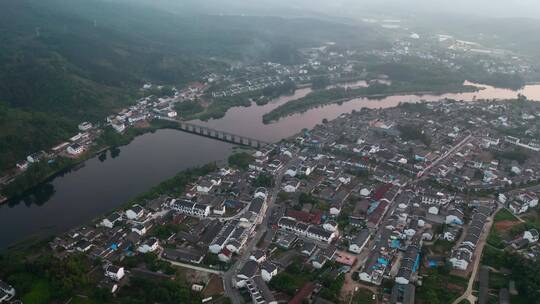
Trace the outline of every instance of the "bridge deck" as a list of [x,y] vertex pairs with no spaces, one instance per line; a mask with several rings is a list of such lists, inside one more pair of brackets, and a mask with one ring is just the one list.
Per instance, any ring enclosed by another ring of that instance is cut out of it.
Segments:
[[256,139],[244,136],[238,135],[228,132],[222,131],[199,125],[191,123],[180,121],[174,119],[163,117],[159,117],[159,119],[165,120],[178,123],[180,130],[190,133],[223,141],[239,145],[247,146],[257,148],[264,146],[271,144],[270,143]]

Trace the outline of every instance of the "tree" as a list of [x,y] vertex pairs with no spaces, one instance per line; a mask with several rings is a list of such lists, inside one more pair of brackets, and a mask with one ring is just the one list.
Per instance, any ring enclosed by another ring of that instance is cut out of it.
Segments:
[[228,162],[231,167],[237,168],[242,170],[246,170],[249,168],[249,164],[250,164],[254,161],[254,157],[250,154],[245,152],[240,152],[242,153],[237,153],[232,155],[228,157]]
[[265,173],[260,173],[254,181],[253,184],[254,187],[264,187],[268,188],[273,186],[274,184],[274,180],[273,176],[270,175]]

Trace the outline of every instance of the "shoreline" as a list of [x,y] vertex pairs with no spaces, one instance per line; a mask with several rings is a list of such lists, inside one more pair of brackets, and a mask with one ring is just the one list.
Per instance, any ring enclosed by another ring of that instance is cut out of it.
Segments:
[[[311,105],[304,107],[300,104],[301,109],[297,110],[286,111],[284,114],[270,114],[272,113],[281,107],[285,107],[289,103],[298,101],[302,99],[293,100],[286,103],[263,115],[263,124],[269,124],[278,122],[280,119],[308,111],[315,108],[322,107],[333,104],[338,104],[354,100],[359,98],[378,99],[386,98],[391,96],[406,95],[413,95],[417,96],[428,95],[434,95],[455,94],[477,92],[483,90],[484,88],[469,85],[465,85],[464,88],[453,90],[438,90],[412,91],[404,91],[388,93],[368,94],[361,94],[350,97],[345,97]],[[266,119],[266,117],[272,117],[277,116],[274,118]],[[302,98],[306,98],[309,94],[307,96]]]

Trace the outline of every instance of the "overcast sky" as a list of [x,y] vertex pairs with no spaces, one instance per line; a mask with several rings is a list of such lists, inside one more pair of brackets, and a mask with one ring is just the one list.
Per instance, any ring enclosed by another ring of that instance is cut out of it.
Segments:
[[540,18],[540,0],[115,0],[119,1],[138,1],[169,8],[173,7],[177,9],[198,8],[205,11],[220,12],[229,14],[240,13],[277,14],[277,13],[297,15],[304,13],[308,14],[314,12],[332,15],[340,15],[349,17],[376,12],[390,15],[417,14],[427,13],[432,14],[446,14],[451,13],[456,14],[476,15],[488,17],[515,17]]

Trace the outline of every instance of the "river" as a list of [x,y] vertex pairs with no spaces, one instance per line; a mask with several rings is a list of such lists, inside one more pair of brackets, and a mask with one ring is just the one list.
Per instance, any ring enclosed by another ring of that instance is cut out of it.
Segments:
[[[58,176],[41,186],[22,201],[0,206],[0,249],[6,247],[10,244],[37,236],[49,235],[62,232],[70,228],[87,222],[119,206],[128,200],[184,169],[212,162],[226,159],[233,151],[233,145],[226,143],[174,130],[161,130],[135,138],[129,145],[120,148],[120,154],[113,159],[109,153],[106,160],[102,162],[96,157],[86,161],[82,167]],[[472,101],[476,99],[515,98],[519,92],[531,99],[540,100],[540,85],[529,85],[518,91],[482,86],[483,90],[469,93],[434,95],[403,95],[391,96],[377,100],[358,98],[339,104],[333,104],[309,110],[303,113],[292,115],[270,124],[262,124],[262,116],[280,105],[308,94],[311,90],[307,88],[297,90],[294,95],[281,97],[261,106],[253,104],[249,107],[239,107],[230,109],[223,118],[206,122],[198,121],[193,122],[221,130],[266,141],[274,142],[293,135],[305,128],[311,128],[325,119],[333,119],[344,113],[363,108],[382,108],[395,106],[401,102],[435,101],[444,98]]]

